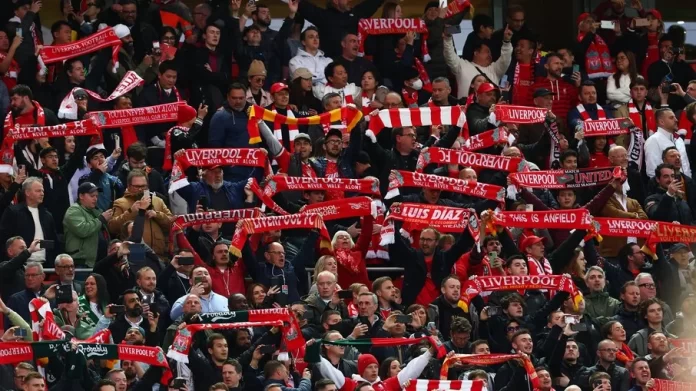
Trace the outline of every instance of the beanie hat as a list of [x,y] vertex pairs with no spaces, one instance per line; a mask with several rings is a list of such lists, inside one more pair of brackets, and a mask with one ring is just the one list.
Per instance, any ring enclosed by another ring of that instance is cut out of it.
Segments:
[[358,359],[358,375],[362,376],[364,372],[369,365],[374,364],[379,365],[377,359],[371,354],[361,354]]
[[178,110],[178,116],[177,120],[178,124],[185,123],[193,119],[197,116],[197,110],[190,106],[185,104],[180,104]]
[[250,65],[248,72],[248,76],[266,76],[266,70],[265,66],[263,62],[259,60],[253,60]]
[[439,2],[437,1],[429,1],[426,5],[424,11],[425,14],[430,8],[439,8]]

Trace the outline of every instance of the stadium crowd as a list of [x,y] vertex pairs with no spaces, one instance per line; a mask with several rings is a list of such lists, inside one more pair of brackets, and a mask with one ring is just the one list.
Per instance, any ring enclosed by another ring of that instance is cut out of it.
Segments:
[[[429,1],[419,16],[405,17],[398,2],[331,0],[322,8],[307,0],[289,0],[280,30],[271,29],[271,9],[261,1],[203,0],[191,9],[180,0],[3,0],[12,13],[0,33],[0,115],[5,119],[0,157],[0,242],[5,245],[0,264],[0,390],[341,391],[453,390],[526,391],[689,390],[696,381],[696,184],[692,177],[696,154],[690,142],[696,123],[696,70],[686,61],[684,28],[665,28],[660,10],[644,8],[640,0],[608,0],[576,19],[577,33],[562,47],[548,48],[525,20],[526,9],[512,4],[499,31],[490,16],[475,12],[467,0]],[[62,18],[50,26],[50,43],[42,35],[41,13],[48,7],[59,7]],[[462,48],[455,48],[456,26],[470,15],[473,27]]]

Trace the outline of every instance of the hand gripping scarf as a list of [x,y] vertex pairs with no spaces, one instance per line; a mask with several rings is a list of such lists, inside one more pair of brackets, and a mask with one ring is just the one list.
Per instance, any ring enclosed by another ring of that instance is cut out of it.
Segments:
[[378,200],[373,201],[370,197],[362,196],[329,201],[303,206],[299,213],[306,214],[316,214],[321,215],[323,220],[328,221],[353,217],[361,217],[370,215],[377,217],[377,204]]
[[109,102],[125,94],[144,83],[143,79],[133,71],[128,71],[119,84],[107,98],[102,98],[99,94],[84,88],[73,88],[63,99],[60,105],[58,113],[57,112],[59,118],[71,119],[73,120],[77,119],[78,107],[74,98],[73,93],[77,90],[81,90],[85,92],[97,101],[102,103]]
[[696,383],[692,382],[684,382],[672,381],[655,378],[653,378],[654,382],[654,386],[650,391],[696,391]]
[[[21,126],[18,124],[8,127],[8,122],[6,119],[5,136],[1,153],[2,159],[0,166],[0,172],[13,173],[14,149],[14,141],[43,138],[50,138],[72,136],[101,136],[100,128],[95,121],[89,119],[87,120],[71,122],[58,125],[32,127],[34,126]],[[12,117],[10,112],[7,117]]]
[[408,385],[402,390],[407,391],[434,391],[445,390],[452,391],[456,390],[467,391],[483,391],[485,388],[483,380],[437,380],[415,379],[408,380]]
[[429,164],[455,164],[467,167],[471,167],[489,169],[514,173],[526,169],[527,163],[523,158],[501,156],[456,150],[445,148],[430,147],[422,149],[416,166],[416,171],[421,172]]
[[384,128],[412,127],[438,125],[453,125],[461,128],[466,124],[466,117],[464,109],[460,106],[428,106],[430,107],[408,108],[397,108],[380,110],[377,116],[371,118],[366,133],[370,137],[375,136]]
[[547,275],[507,276],[479,276],[471,279],[464,282],[462,289],[463,294],[460,300],[468,308],[470,301],[482,292],[535,289],[539,290],[544,289],[549,289],[563,291],[569,293],[576,307],[583,298],[581,293],[574,284],[570,275]]
[[451,365],[458,362],[471,365],[484,366],[500,364],[512,359],[521,359],[523,362],[523,366],[531,382],[534,389],[539,389],[539,381],[535,369],[528,356],[521,354],[456,354],[453,356],[445,359],[442,365],[440,374],[441,380],[447,379],[448,372]]
[[467,226],[472,237],[476,237],[478,233],[478,220],[475,214],[468,209],[435,205],[412,203],[403,203],[391,206],[389,215],[386,218],[381,230],[381,240],[380,245],[385,246],[389,244],[393,244],[395,240],[395,230],[393,220],[403,221],[402,232],[409,234],[414,231],[420,231],[429,227],[437,229],[439,232],[452,233],[462,233]]
[[266,150],[258,148],[212,148],[208,149],[186,149],[184,154],[176,157],[170,181],[171,182],[169,190],[170,194],[179,189],[189,185],[188,179],[184,171],[191,166],[207,168],[218,166],[241,166],[256,167],[264,169],[266,175],[271,174],[271,169]]
[[249,136],[249,143],[254,144],[262,142],[258,125],[258,121],[261,120],[282,125],[323,125],[328,126],[337,121],[344,121],[346,126],[347,132],[350,132],[358,123],[362,117],[362,112],[353,105],[348,105],[344,107],[326,112],[319,115],[301,118],[290,118],[256,105],[254,105],[248,108],[248,122],[247,129]]
[[646,244],[650,250],[654,253],[656,249],[656,245],[659,243],[671,242],[684,243],[696,243],[696,226],[692,226],[677,224],[662,222],[658,222],[656,227],[650,234],[647,240]]
[[502,187],[479,182],[447,177],[431,174],[426,174],[415,172],[396,170],[392,170],[389,177],[389,184],[387,193],[384,199],[390,199],[399,195],[399,188],[404,187],[416,187],[441,190],[463,194],[496,201],[504,201],[505,189]]
[[30,362],[53,358],[64,355],[72,350],[72,343],[77,342],[77,353],[84,355],[86,359],[97,360],[121,361],[126,360],[140,362],[165,369],[159,381],[164,384],[168,383],[172,376],[169,366],[164,353],[160,347],[140,346],[124,344],[108,344],[74,340],[76,341],[69,341],[35,342],[30,343],[22,342],[14,342],[0,343],[0,364],[13,364],[25,361]]
[[263,191],[265,196],[272,197],[278,193],[285,191],[299,190],[306,191],[318,190],[325,191],[337,190],[345,192],[352,192],[362,194],[380,196],[379,187],[379,180],[376,178],[354,179],[340,178],[322,178],[300,177],[294,177],[283,175],[274,175],[267,183]]
[[556,164],[560,165],[559,161],[561,153],[560,146],[561,137],[560,133],[558,129],[558,124],[555,120],[551,122],[544,122],[544,126],[550,138],[550,150],[549,154],[548,167],[551,168],[558,167],[554,165]]
[[421,49],[424,62],[430,62],[430,57],[427,45],[428,33],[428,29],[424,20],[416,18],[400,18],[396,19],[376,18],[360,19],[358,23],[358,39],[359,43],[358,56],[364,56],[364,44],[368,35],[405,34],[409,32],[415,32],[421,34]]
[[587,120],[580,123],[582,125],[584,137],[610,136],[615,136],[629,133],[629,129],[632,125],[630,119],[624,118],[615,118],[611,119]]
[[548,110],[544,108],[540,108],[524,106],[508,105],[504,105],[496,104],[494,112],[496,120],[504,123],[523,124],[531,124],[540,123],[545,121]]
[[99,31],[94,34],[74,42],[62,45],[52,46],[44,46],[40,51],[39,59],[45,64],[50,64],[64,61],[73,58],[85,55],[108,47],[112,47],[112,61],[114,65],[112,70],[115,74],[119,65],[118,54],[122,44],[121,40],[117,36],[112,27],[108,27]]
[[319,229],[322,242],[322,247],[331,247],[329,234],[323,222],[321,215],[313,214],[292,214],[294,215],[273,216],[239,220],[229,249],[230,253],[241,258],[241,250],[250,234],[262,233],[276,230],[291,229]]
[[449,3],[447,7],[447,11],[445,17],[447,19],[453,16],[463,12],[468,9],[471,17],[475,16],[474,15],[475,9],[473,5],[471,4],[469,0],[456,0]]
[[515,187],[519,186],[527,188],[548,189],[571,189],[593,187],[599,185],[605,185],[614,179],[623,177],[621,167],[608,167],[573,170],[562,170],[531,171],[523,172],[511,173],[509,177]]
[[463,151],[472,152],[478,150],[484,149],[506,143],[511,144],[514,142],[514,136],[510,135],[502,126],[497,128],[472,136],[465,140],[461,148]]
[[265,194],[258,183],[254,177],[248,179],[248,184],[250,189],[254,194],[262,203],[262,209],[265,209],[265,206],[269,208],[280,215],[289,215],[289,213],[280,207],[272,198]]
[[349,346],[356,347],[360,352],[369,351],[373,348],[399,346],[419,344],[424,341],[428,341],[431,345],[437,349],[437,358],[441,358],[445,357],[446,353],[444,346],[436,337],[430,336],[424,336],[426,337],[410,338],[371,338],[349,339],[343,339],[332,341],[317,340],[322,344],[340,346]]

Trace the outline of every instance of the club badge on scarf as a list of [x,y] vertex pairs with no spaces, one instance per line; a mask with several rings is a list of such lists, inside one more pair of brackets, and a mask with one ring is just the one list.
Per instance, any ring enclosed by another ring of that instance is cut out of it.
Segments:
[[144,83],[143,79],[133,71],[128,71],[119,84],[107,98],[102,98],[99,94],[85,88],[73,88],[63,99],[60,105],[57,117],[75,120],[78,114],[78,108],[73,93],[77,90],[81,90],[85,92],[95,100],[102,103],[109,102],[125,94]]
[[[386,218],[381,230],[381,240],[380,245],[384,246],[389,244],[393,244],[395,240],[395,235],[394,220],[398,220],[403,222],[402,229],[405,233],[409,234],[414,231],[420,231],[425,228],[430,227],[437,229],[439,232],[452,233],[462,233],[467,226],[473,238],[478,235],[478,221],[475,215],[468,209],[426,204],[412,203],[402,203],[397,205],[392,205],[389,215]],[[471,222],[472,218],[476,221]]]
[[569,293],[576,306],[583,298],[582,294],[577,288],[569,275],[545,275],[507,276],[478,276],[469,280],[465,281],[462,287],[462,296],[460,300],[464,302],[467,309],[471,300],[482,292],[505,291],[534,289],[538,290],[545,289],[549,289],[563,291]]
[[629,118],[615,118],[614,119],[610,119],[588,120],[581,122],[583,129],[584,137],[613,136],[615,136],[629,133],[629,128],[632,124]]
[[248,108],[248,119],[247,129],[249,136],[249,143],[254,144],[262,142],[258,125],[258,121],[261,120],[282,125],[296,125],[300,126],[309,125],[321,125],[330,126],[333,122],[342,121],[346,123],[346,132],[350,132],[358,123],[363,116],[361,111],[357,109],[354,105],[350,105],[314,116],[299,118],[290,118],[256,105],[254,105]]
[[254,177],[248,179],[248,184],[250,189],[254,194],[262,203],[262,211],[266,206],[280,215],[289,215],[289,213],[283,209],[269,196],[265,194],[263,190],[258,183]]
[[392,199],[400,194],[399,189],[403,187],[415,187],[440,190],[458,193],[496,201],[504,201],[505,189],[502,187],[479,182],[430,174],[426,174],[415,172],[396,170],[392,170],[389,177],[389,182],[388,191],[384,199]]
[[506,171],[512,173],[525,170],[528,166],[526,161],[523,158],[491,155],[444,148],[430,147],[422,149],[416,165],[416,172],[421,172],[429,164],[454,164],[467,167],[490,169],[500,171]]
[[122,43],[111,26],[96,33],[75,42],[61,45],[47,46],[42,47],[39,53],[40,60],[45,64],[49,64],[63,62],[69,59],[86,55],[108,47],[112,47],[112,61],[114,65],[112,71],[115,73],[119,66],[118,53],[121,47]]
[[330,238],[321,216],[316,214],[292,214],[294,215],[272,216],[240,220],[237,224],[236,230],[232,239],[232,243],[229,249],[230,253],[241,258],[241,251],[247,239],[248,235],[267,232],[276,230],[291,229],[319,229],[322,242],[322,247],[326,246],[330,248]]
[[324,221],[328,221],[347,218],[360,217],[371,215],[377,218],[377,203],[380,200],[373,200],[367,196],[360,196],[312,204],[303,206],[299,213],[308,214],[316,214],[321,215]]
[[380,110],[377,116],[371,118],[366,135],[371,138],[377,135],[383,128],[394,128],[412,126],[452,125],[462,128],[466,122],[466,117],[464,109],[460,106],[428,106],[430,107],[410,108],[397,108]]
[[177,122],[178,118],[179,105],[186,104],[186,102],[178,102],[146,107],[127,109],[90,112],[90,116],[96,118],[98,124],[103,128],[116,128],[128,126],[144,125],[149,124],[158,123]]
[[519,186],[527,188],[548,189],[569,189],[593,187],[599,185],[605,185],[614,179],[623,177],[621,167],[616,167],[608,167],[573,170],[558,170],[532,171],[511,173],[509,177],[515,186]]
[[471,152],[507,143],[511,145],[514,141],[514,136],[510,135],[502,126],[497,128],[472,136],[465,140],[461,149],[465,151]]
[[266,150],[258,148],[213,148],[209,149],[186,149],[182,155],[176,157],[174,166],[180,166],[172,169],[171,185],[169,191],[170,194],[179,189],[189,185],[188,179],[184,171],[191,166],[205,168],[219,166],[241,166],[256,167],[264,169],[264,175],[269,175],[271,171],[270,163],[268,159]]
[[496,104],[494,113],[496,120],[504,123],[521,124],[532,124],[544,122],[547,116],[548,110],[544,108],[540,108],[524,106],[508,105],[504,105]]

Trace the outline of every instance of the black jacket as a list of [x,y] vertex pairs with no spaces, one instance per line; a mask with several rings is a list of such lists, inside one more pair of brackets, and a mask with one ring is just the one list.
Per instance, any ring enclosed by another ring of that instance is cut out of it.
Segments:
[[10,296],[24,289],[24,267],[31,254],[26,249],[10,260],[0,263],[0,286],[3,286],[0,290],[0,298],[5,301],[9,300]]
[[[172,90],[168,96],[164,90],[160,88],[159,83],[154,83],[144,87],[142,91],[138,96],[137,107],[145,107],[177,102],[177,94]],[[137,127],[139,139],[149,145],[152,137],[157,136],[161,139],[164,139],[164,135],[175,123],[171,122],[169,123],[154,123],[146,125],[142,125]],[[126,182],[122,179],[123,183],[127,183]]]
[[680,198],[668,196],[665,189],[657,188],[655,193],[646,198],[644,210],[650,219],[659,221],[670,222],[677,221],[685,225],[691,225],[694,220],[691,209],[688,203]]
[[468,314],[463,311],[463,309],[455,305],[450,304],[444,297],[444,295],[442,295],[434,300],[432,304],[433,305],[437,306],[438,310],[439,318],[436,325],[441,334],[446,337],[450,335],[450,326],[452,321],[452,317],[456,316],[459,317],[464,317],[470,320]]
[[618,310],[617,314],[610,320],[616,320],[620,322],[623,326],[625,330],[626,334],[626,340],[628,341],[637,331],[646,327],[647,325],[644,319],[640,317],[639,312],[637,311],[631,312],[626,309],[624,303],[622,303]]
[[[125,318],[125,313],[117,316],[115,320],[110,324],[108,328],[111,332],[114,343],[118,344],[122,342],[126,335],[128,329],[132,327],[130,323]],[[147,346],[158,346],[161,339],[160,336],[160,330],[158,329],[154,333],[150,331],[150,325],[145,315],[143,315],[142,320],[139,325],[145,332],[144,338],[145,338],[144,344]]]
[[611,377],[611,389],[614,391],[627,391],[630,386],[630,376],[628,370],[613,363],[607,368],[602,367],[598,362],[596,365],[584,369],[580,371],[572,382],[572,384],[576,384],[584,391],[592,391],[594,387],[589,384],[589,379],[591,375],[597,372],[607,372]]
[[[30,211],[25,203],[21,203],[7,208],[0,219],[0,243],[6,243],[7,239],[14,236],[20,236],[25,242],[28,247],[35,238],[35,229],[34,220]],[[57,240],[57,231],[53,216],[43,205],[39,205],[38,209],[39,213],[39,219],[43,233],[44,240],[52,240],[56,243],[54,249],[50,250],[46,250],[46,259],[43,267],[52,267],[56,254],[60,253],[62,246]]]
[[94,266],[93,271],[101,275],[106,279],[111,303],[115,303],[124,290],[132,288],[136,286],[135,275],[138,269],[143,266],[150,266],[158,275],[161,268],[159,260],[152,250],[146,247],[146,255],[143,265],[138,265],[130,264],[129,271],[127,276],[115,267],[119,260],[118,255],[114,253],[98,261]]
[[175,269],[169,263],[166,266],[158,276],[157,281],[157,289],[164,294],[169,303],[174,303],[179,298],[187,294],[190,288],[190,282],[188,278],[184,278],[178,275]]
[[[473,240],[469,234],[465,232],[460,237],[450,249],[446,251],[436,248],[432,258],[432,266],[429,273],[425,261],[425,257],[421,249],[415,249],[399,234],[395,234],[395,243],[389,246],[390,259],[394,262],[405,268],[402,292],[403,305],[409,305],[414,303],[418,295],[425,285],[426,279],[429,275],[436,287],[440,285],[443,279],[450,274],[453,266],[457,259],[473,245]],[[395,227],[395,232],[399,232],[401,228],[402,223],[397,223]]]
[[[687,198],[686,202],[689,206],[696,205],[696,182],[691,178],[687,176],[682,173],[678,174],[677,180],[682,180],[684,183],[684,190]],[[648,195],[652,195],[660,192],[660,188],[657,182],[656,178],[652,178],[652,179],[648,181],[647,190]],[[692,215],[691,213],[692,219],[696,220],[696,211],[691,209]]]
[[469,126],[470,135],[473,136],[495,128],[497,127],[489,121],[489,107],[483,106],[476,102],[474,102],[467,108],[466,115],[467,122]]

